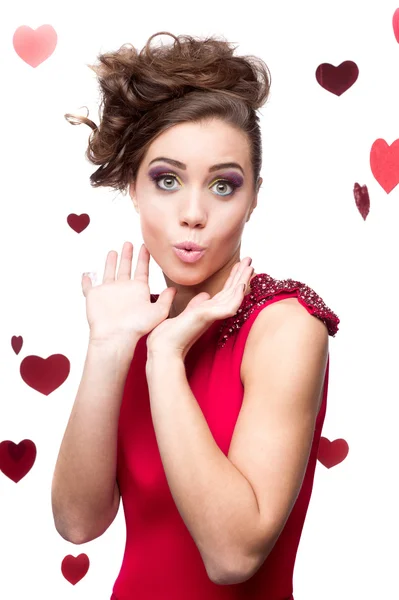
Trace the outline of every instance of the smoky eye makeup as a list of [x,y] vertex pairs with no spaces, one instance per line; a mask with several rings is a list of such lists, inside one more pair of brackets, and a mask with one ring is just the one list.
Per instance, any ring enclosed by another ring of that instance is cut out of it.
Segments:
[[223,181],[223,180],[227,181],[232,184],[235,188],[238,188],[242,186],[244,182],[243,178],[237,173],[235,172],[232,172],[228,173],[224,173],[220,176],[215,179],[214,182],[215,183],[221,180]]
[[183,184],[179,176],[169,170],[162,167],[155,167],[148,172],[149,179],[156,183],[161,177],[171,176],[176,178],[178,182],[182,185]]
[[[244,182],[244,179],[238,173],[234,172],[226,172],[221,175],[217,176],[212,180],[211,187],[216,183],[220,181],[224,181],[232,185],[236,189],[242,186]],[[155,182],[163,176],[167,177],[167,175],[175,177],[178,182],[182,185],[182,181],[178,175],[170,170],[160,166],[152,169],[148,172],[148,175],[151,180]]]

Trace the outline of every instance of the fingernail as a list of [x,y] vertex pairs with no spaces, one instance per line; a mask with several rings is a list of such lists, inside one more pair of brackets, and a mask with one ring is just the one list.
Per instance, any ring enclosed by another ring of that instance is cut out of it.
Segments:
[[97,281],[97,273],[95,272],[84,272],[82,275],[82,279],[84,275],[88,276],[91,280],[94,285]]

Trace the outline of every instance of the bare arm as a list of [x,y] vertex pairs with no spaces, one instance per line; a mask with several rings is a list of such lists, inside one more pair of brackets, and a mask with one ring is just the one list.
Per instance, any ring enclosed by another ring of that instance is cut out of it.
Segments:
[[124,386],[138,339],[128,345],[123,343],[89,343],[83,374],[60,449],[53,477],[51,494],[53,515],[56,529],[63,538],[76,544],[88,542],[102,535],[113,521],[118,511],[120,500],[120,495],[116,480],[118,422]]
[[209,578],[215,583],[221,585],[241,583],[251,578],[259,569],[273,548],[289,516],[300,491],[308,463],[323,386],[328,355],[328,333],[326,325],[299,305],[282,305],[280,312],[263,310],[253,324],[246,343],[243,370],[244,397],[227,456],[218,447],[189,384],[181,352],[165,347],[149,348],[146,369],[152,418],[160,454],[173,499],[201,555]]

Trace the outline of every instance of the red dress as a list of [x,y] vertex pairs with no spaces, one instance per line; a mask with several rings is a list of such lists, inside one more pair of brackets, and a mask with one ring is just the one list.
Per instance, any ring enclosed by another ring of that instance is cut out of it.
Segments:
[[[175,504],[169,489],[157,444],[151,416],[145,369],[147,352],[145,335],[137,345],[125,385],[119,420],[117,476],[126,520],[126,545],[121,569],[113,588],[112,600],[293,600],[293,573],[296,554],[311,494],[321,432],[325,416],[328,385],[329,358],[326,369],[322,403],[316,422],[314,438],[305,476],[299,495],[281,534],[267,559],[253,577],[243,583],[228,585],[217,585],[208,578],[201,556]],[[240,379],[240,367],[247,336],[256,317],[267,305],[292,296],[310,313],[324,322],[333,338],[338,330],[339,319],[312,289],[300,282],[289,279],[280,282],[263,273],[254,276],[250,283],[251,291],[244,298],[240,308],[234,317],[214,322],[190,350],[185,359],[187,377],[191,389],[221,450],[227,455],[242,402],[244,389]],[[151,300],[155,302],[159,295],[151,295]]]

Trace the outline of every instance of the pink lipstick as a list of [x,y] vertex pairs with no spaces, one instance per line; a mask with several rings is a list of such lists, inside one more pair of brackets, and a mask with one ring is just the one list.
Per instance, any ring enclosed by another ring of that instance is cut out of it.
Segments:
[[204,255],[206,248],[199,245],[189,240],[180,243],[174,244],[173,248],[178,257],[184,262],[189,263],[193,263],[200,259]]
[[186,250],[183,248],[179,248],[175,246],[173,248],[178,257],[184,262],[189,263],[193,263],[200,259],[204,254],[206,250],[205,249],[199,250]]

